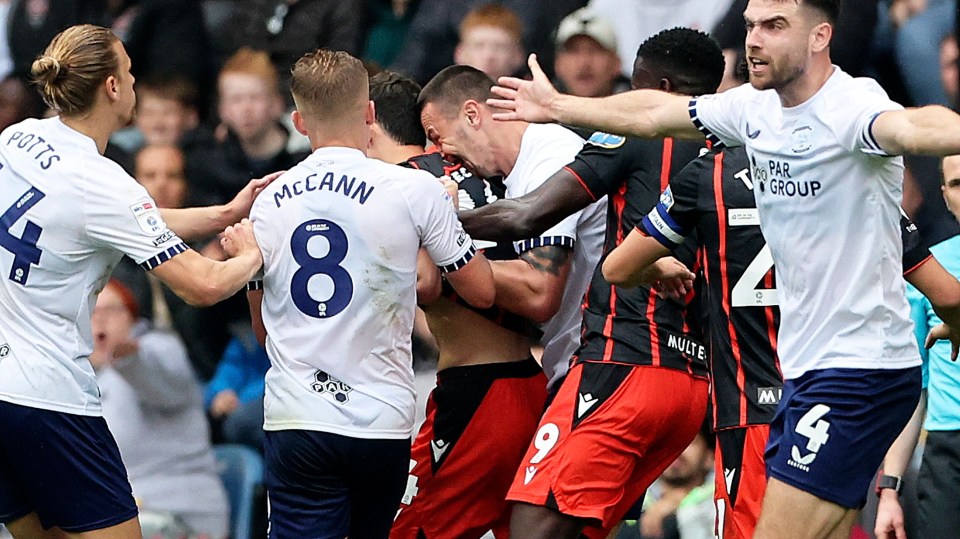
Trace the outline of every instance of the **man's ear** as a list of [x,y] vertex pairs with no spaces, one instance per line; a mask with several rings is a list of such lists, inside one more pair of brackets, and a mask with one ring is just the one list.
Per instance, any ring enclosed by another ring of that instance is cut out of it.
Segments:
[[665,92],[672,93],[674,88],[673,83],[669,79],[665,78],[661,78],[658,84],[659,89]]
[[308,134],[305,125],[305,121],[303,115],[299,111],[295,109],[291,114],[292,123],[296,131],[304,136],[308,136]]
[[824,50],[829,46],[832,36],[833,26],[827,22],[823,22],[814,27],[811,33],[811,46],[814,52],[818,53]]
[[115,75],[109,75],[105,80],[104,85],[107,95],[111,102],[116,102],[119,98],[119,81]]
[[374,125],[376,121],[375,110],[375,103],[370,99],[367,103],[365,114],[365,121],[368,126]]
[[469,99],[463,103],[461,111],[464,115],[469,126],[477,130],[482,124],[482,105],[475,100]]

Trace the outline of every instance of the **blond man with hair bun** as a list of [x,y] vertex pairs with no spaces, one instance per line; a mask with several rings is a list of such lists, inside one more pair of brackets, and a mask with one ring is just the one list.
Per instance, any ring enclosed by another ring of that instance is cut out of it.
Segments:
[[[191,304],[208,305],[233,295],[263,264],[250,223],[244,219],[255,196],[272,178],[251,181],[230,204],[216,207],[160,211],[143,187],[103,154],[110,136],[133,120],[136,101],[129,57],[120,41],[106,28],[81,24],[58,33],[31,70],[44,101],[60,115],[46,119],[27,119],[0,132],[0,430],[0,520],[17,539],[54,537],[139,538],[141,534],[131,488],[115,442],[102,416],[100,394],[89,358],[93,348],[91,317],[96,298],[117,262],[126,254]],[[189,249],[184,241],[217,233],[226,227],[221,243],[231,258],[223,263],[209,260]]]

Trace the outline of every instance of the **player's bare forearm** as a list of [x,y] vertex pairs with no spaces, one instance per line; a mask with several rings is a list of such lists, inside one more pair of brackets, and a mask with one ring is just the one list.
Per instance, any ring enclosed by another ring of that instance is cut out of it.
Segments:
[[568,216],[586,207],[594,201],[569,170],[563,168],[555,173],[545,182],[536,189],[518,198],[500,200],[494,203],[475,209],[458,212],[458,216],[467,232],[474,238],[492,241],[513,241],[536,237]]
[[694,139],[704,138],[690,120],[688,109],[689,98],[655,90],[635,90],[601,98],[586,98],[562,95],[554,102],[552,108],[555,119],[561,123],[617,134],[645,138],[655,138],[670,137]]
[[916,409],[906,426],[888,450],[883,462],[883,473],[887,475],[903,477],[917,444],[923,419],[926,411],[926,390],[923,390]]
[[918,289],[929,301],[934,311],[947,325],[956,330],[960,330],[960,282],[942,266],[936,258],[932,257],[905,276],[905,279]]
[[486,258],[483,253],[479,251],[464,267],[446,274],[447,280],[461,298],[474,307],[483,308],[490,308],[494,303],[497,291],[494,277],[490,262]]
[[668,255],[670,251],[653,238],[644,235],[636,230],[632,230],[621,244],[610,253],[602,263],[602,272],[605,279],[612,284],[628,287],[632,287],[649,283],[653,278],[648,270],[657,260]]
[[458,216],[464,228],[473,238],[491,241],[511,241],[515,238],[525,238],[537,235],[529,231],[531,227],[524,217],[529,208],[529,204],[516,199],[503,199],[494,203],[472,210],[465,210],[458,212]]
[[891,111],[880,114],[874,122],[872,132],[881,148],[888,153],[896,155],[906,154],[940,156],[960,154],[960,115],[945,107],[936,105],[913,108],[898,111]]
[[182,239],[188,242],[210,237],[216,235],[226,227],[238,221],[241,217],[234,217],[225,205],[191,208],[165,208],[160,210],[162,218],[169,228]]
[[248,290],[246,294],[251,316],[251,323],[255,338],[261,346],[265,346],[267,332],[262,319],[262,305],[263,291],[259,289],[257,290]]
[[417,279],[416,283],[417,299],[418,304],[423,305],[429,304],[439,299],[442,292],[442,281],[440,271],[434,263],[425,249],[422,247],[418,253],[417,264]]
[[556,246],[546,246],[524,251],[517,260],[495,261],[491,263],[497,290],[496,302],[498,306],[526,317],[535,322],[540,323],[547,321],[555,314],[559,308],[567,278],[569,274],[573,252],[571,248]]

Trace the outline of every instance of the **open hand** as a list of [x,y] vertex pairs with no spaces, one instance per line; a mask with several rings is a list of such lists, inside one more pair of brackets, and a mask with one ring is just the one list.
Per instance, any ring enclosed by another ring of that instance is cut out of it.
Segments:
[[269,174],[261,178],[250,180],[246,186],[226,205],[230,216],[236,221],[249,216],[249,213],[253,203],[257,196],[261,192],[277,178],[282,175],[285,171],[278,171]]
[[929,349],[939,340],[948,340],[952,342],[951,360],[956,362],[960,348],[960,333],[946,324],[940,324],[930,330],[925,340],[925,347]]
[[487,99],[487,105],[503,111],[493,113],[493,119],[505,121],[520,120],[536,123],[548,123],[555,120],[551,108],[553,103],[560,95],[538,64],[535,54],[531,54],[528,59],[528,65],[533,76],[532,80],[525,80],[513,77],[499,77],[498,84],[490,90],[500,99],[495,98]]

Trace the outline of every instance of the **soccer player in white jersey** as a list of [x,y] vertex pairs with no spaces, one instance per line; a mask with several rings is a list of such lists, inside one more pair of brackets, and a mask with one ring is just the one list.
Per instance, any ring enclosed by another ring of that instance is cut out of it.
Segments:
[[49,119],[23,121],[0,132],[0,432],[0,519],[17,539],[43,537],[140,538],[137,510],[117,447],[101,414],[100,395],[88,357],[92,351],[91,314],[96,298],[122,255],[129,256],[192,304],[210,304],[234,294],[263,263],[249,222],[227,228],[222,244],[233,259],[215,263],[190,250],[182,240],[215,233],[245,215],[260,182],[253,182],[227,207],[160,211],[142,186],[102,154],[112,133],[130,123],[136,103],[129,59],[119,39],[104,28],[86,25],[71,27],[58,34],[31,68],[44,101],[60,115]]
[[[905,110],[890,100],[873,80],[852,78],[831,63],[829,49],[840,0],[750,0],[745,11],[750,84],[722,94],[691,99],[645,89],[598,100],[559,95],[532,59],[533,81],[503,78],[491,104],[509,109],[497,118],[561,122],[639,136],[706,137],[717,145],[745,145],[750,159],[762,229],[771,249],[776,266],[782,313],[779,347],[781,365],[786,382],[766,453],[769,483],[755,537],[765,538],[846,537],[883,455],[912,413],[920,392],[919,356],[911,332],[900,267],[899,204],[902,186],[902,152],[942,155],[960,152],[960,116],[940,106]],[[957,321],[948,321],[955,340]]]
[[270,511],[270,537],[277,539],[315,537],[387,537],[406,485],[415,412],[415,396],[411,352],[411,336],[415,306],[418,250],[422,245],[463,300],[482,308],[492,306],[495,290],[489,265],[457,220],[450,197],[433,175],[367,158],[365,154],[374,118],[366,71],[360,61],[343,52],[319,50],[302,57],[293,67],[291,87],[297,110],[292,114],[295,128],[309,138],[314,153],[274,182],[256,200],[250,214],[265,258],[261,300],[250,293],[255,324],[261,321],[272,366],[266,376],[265,415],[266,482]]
[[[471,170],[483,177],[505,176],[506,198],[519,197],[537,188],[557,170],[572,161],[585,142],[571,130],[556,125],[508,124],[493,121],[494,110],[485,104],[492,81],[484,72],[468,66],[451,66],[441,71],[425,86],[420,95],[421,121],[428,136],[443,154],[457,157]],[[493,265],[497,288],[497,303],[500,307],[542,323],[543,345],[542,366],[552,389],[566,373],[569,360],[580,344],[581,305],[584,293],[601,254],[606,215],[606,198],[601,199],[571,215],[538,237],[515,243],[520,260],[495,261]]]

